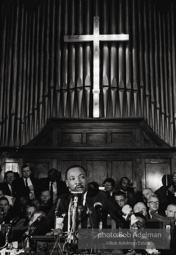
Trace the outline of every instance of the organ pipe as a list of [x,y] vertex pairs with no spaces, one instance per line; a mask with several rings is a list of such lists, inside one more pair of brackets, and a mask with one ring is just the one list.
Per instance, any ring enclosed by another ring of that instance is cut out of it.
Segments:
[[100,117],[124,117],[143,117],[156,134],[166,142],[172,146],[176,145],[175,131],[176,127],[176,78],[175,33],[176,19],[174,15],[176,7],[174,0],[165,2],[157,0],[105,0],[99,1],[52,0],[35,1],[27,5],[21,0],[17,0],[8,12],[4,8],[1,17],[0,62],[0,128],[1,146],[21,146],[26,144],[38,134],[44,126],[49,118],[56,117],[89,118],[93,117],[93,47],[92,42],[64,43],[64,35],[88,35],[93,33],[93,21],[95,16],[99,16],[100,24],[100,34],[111,34],[124,33],[129,34],[129,42],[100,42],[100,82],[99,86],[100,92]]

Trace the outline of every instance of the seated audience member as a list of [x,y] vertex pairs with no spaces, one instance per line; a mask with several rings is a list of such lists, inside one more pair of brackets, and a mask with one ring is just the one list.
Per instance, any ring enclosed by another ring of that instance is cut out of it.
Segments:
[[144,215],[145,218],[147,215],[147,209],[146,205],[142,202],[139,202],[135,204],[133,208],[133,212],[136,213],[140,213]]
[[16,197],[18,198],[22,196],[25,196],[27,199],[32,200],[36,197],[38,196],[38,187],[39,187],[37,179],[32,176],[31,170],[29,166],[28,165],[24,165],[23,167],[22,165],[22,176],[21,178],[17,178],[14,182],[14,186],[16,193]]
[[103,182],[104,187],[106,192],[112,196],[113,196],[113,193],[115,189],[115,180],[112,178],[106,178]]
[[29,203],[28,197],[27,199],[26,196],[21,196],[17,198],[14,205],[14,210],[15,214],[17,214],[20,218],[24,218],[26,214],[26,207]]
[[153,194],[154,194],[153,190],[150,188],[144,188],[142,191],[143,198],[143,202],[147,205],[148,198]]
[[171,183],[171,175],[163,175],[162,180],[162,184],[163,184],[159,189],[155,191],[155,193],[159,198],[159,211],[163,214],[164,214],[168,204],[169,204],[169,194],[168,187],[170,187]]
[[88,182],[88,187],[94,190],[97,190],[98,192],[99,188],[99,184],[97,182],[93,181],[89,183]]
[[158,214],[159,206],[159,199],[157,195],[153,194],[151,195],[150,196],[147,201],[148,211],[148,218],[150,219],[154,218],[153,217],[152,213]]
[[165,212],[166,217],[171,218],[172,218],[172,222],[170,230],[171,232],[170,249],[168,250],[164,250],[162,251],[162,255],[175,255],[176,247],[176,231],[174,218],[176,217],[176,204],[169,204],[166,209]]
[[0,225],[1,223],[10,224],[12,220],[13,221],[15,221],[20,218],[18,217],[14,214],[13,208],[10,205],[8,199],[5,197],[1,197],[0,200],[0,207],[1,211],[0,218]]
[[30,220],[36,211],[37,211],[35,206],[33,205],[27,205],[26,210],[26,218],[29,222]]
[[15,175],[13,171],[7,171],[6,173],[5,171],[4,182],[3,184],[2,182],[2,188],[4,195],[9,195],[7,196],[15,197],[15,191],[13,183],[15,179]]
[[40,211],[41,209],[41,202],[38,198],[34,198],[36,199],[32,200],[30,204],[35,206],[37,211]]
[[176,204],[176,173],[175,171],[172,175],[172,180],[171,184],[168,188],[168,199],[170,204],[173,203],[171,204]]
[[40,192],[44,190],[49,190],[50,192],[51,199],[53,203],[54,204],[57,200],[57,198],[61,196],[63,194],[67,192],[67,188],[65,182],[61,180],[61,174],[57,169],[53,168],[51,168],[48,172],[48,176],[49,177],[40,179],[40,184],[41,188]]
[[122,209],[127,203],[127,199],[125,193],[120,191],[116,191],[115,193],[114,191],[114,198],[115,200]]
[[120,180],[119,185],[119,189],[117,190],[119,190],[125,194],[127,199],[127,204],[132,205],[130,206],[134,206],[135,202],[135,196],[134,191],[130,184],[130,180],[126,177],[122,177]]
[[[57,208],[53,209],[48,215],[45,221],[38,226],[34,232],[34,235],[39,234],[44,234],[54,228],[55,216],[55,209],[58,217],[62,218],[62,223],[59,228],[63,229],[64,231],[68,230],[71,226],[72,223],[78,227],[80,223],[82,228],[87,228],[88,222],[91,226],[90,227],[96,228],[100,228],[101,218],[103,220],[103,214],[110,214],[115,221],[118,227],[125,227],[126,223],[122,216],[122,214],[119,205],[115,202],[113,198],[103,191],[95,191],[95,194],[89,192],[87,180],[87,174],[85,169],[82,166],[76,165],[67,169],[65,174],[67,187],[70,188],[68,192],[60,197],[57,203]],[[82,210],[78,212],[75,221],[70,220],[71,215],[70,210],[72,210],[72,204],[74,200],[75,193],[81,193],[76,200],[78,203],[78,208],[81,206]],[[107,223],[103,221],[103,228]]]
[[0,188],[0,198],[4,196],[3,190]]
[[43,212],[39,211],[37,213],[37,210],[35,206],[33,205],[27,205],[25,212],[25,217],[19,221],[16,225],[12,227],[12,240],[15,241],[21,242],[23,241],[25,236],[27,235],[31,235],[33,231],[39,223],[41,219],[46,217],[46,216]]
[[170,218],[170,217],[174,217],[176,220],[176,204],[169,204],[166,209],[165,212],[166,216]]
[[51,209],[53,205],[51,199],[51,198],[49,190],[44,190],[46,191],[42,191],[40,197],[41,205],[40,210],[47,214],[48,214]]

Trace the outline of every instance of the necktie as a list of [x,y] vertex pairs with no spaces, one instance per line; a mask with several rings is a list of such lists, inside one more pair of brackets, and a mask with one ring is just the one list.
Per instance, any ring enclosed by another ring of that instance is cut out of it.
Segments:
[[26,178],[25,180],[25,185],[27,189],[28,187],[28,182]]
[[53,182],[51,182],[50,187],[50,192],[51,200],[53,203]]
[[25,179],[25,183],[26,191],[26,196],[29,197],[29,191],[30,193],[28,183],[27,179]]

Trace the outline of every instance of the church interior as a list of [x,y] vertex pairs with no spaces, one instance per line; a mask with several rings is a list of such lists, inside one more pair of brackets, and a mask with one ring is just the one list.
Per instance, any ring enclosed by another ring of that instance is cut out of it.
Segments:
[[0,150],[0,183],[3,183],[6,171],[13,171],[21,176],[22,166],[29,165],[33,175],[36,179],[47,178],[49,169],[58,169],[64,182],[66,169],[73,165],[82,165],[87,171],[89,182],[96,181],[102,189],[105,178],[113,178],[118,186],[121,178],[125,176],[130,180],[130,184],[135,192],[140,192],[149,186],[154,192],[162,186],[162,176],[176,173],[176,15],[176,2],[171,0],[41,0],[1,0],[0,5]]

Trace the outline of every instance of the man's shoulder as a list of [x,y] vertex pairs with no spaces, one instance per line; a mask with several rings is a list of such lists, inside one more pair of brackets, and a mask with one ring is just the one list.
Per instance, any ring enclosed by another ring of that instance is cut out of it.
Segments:
[[23,183],[23,179],[24,178],[21,177],[17,178],[16,181],[15,179],[13,183],[14,185],[18,185],[22,183]]
[[111,197],[104,191],[100,190],[92,191],[88,190],[88,195],[90,198],[91,196],[93,200],[101,200],[105,201],[108,197]]

